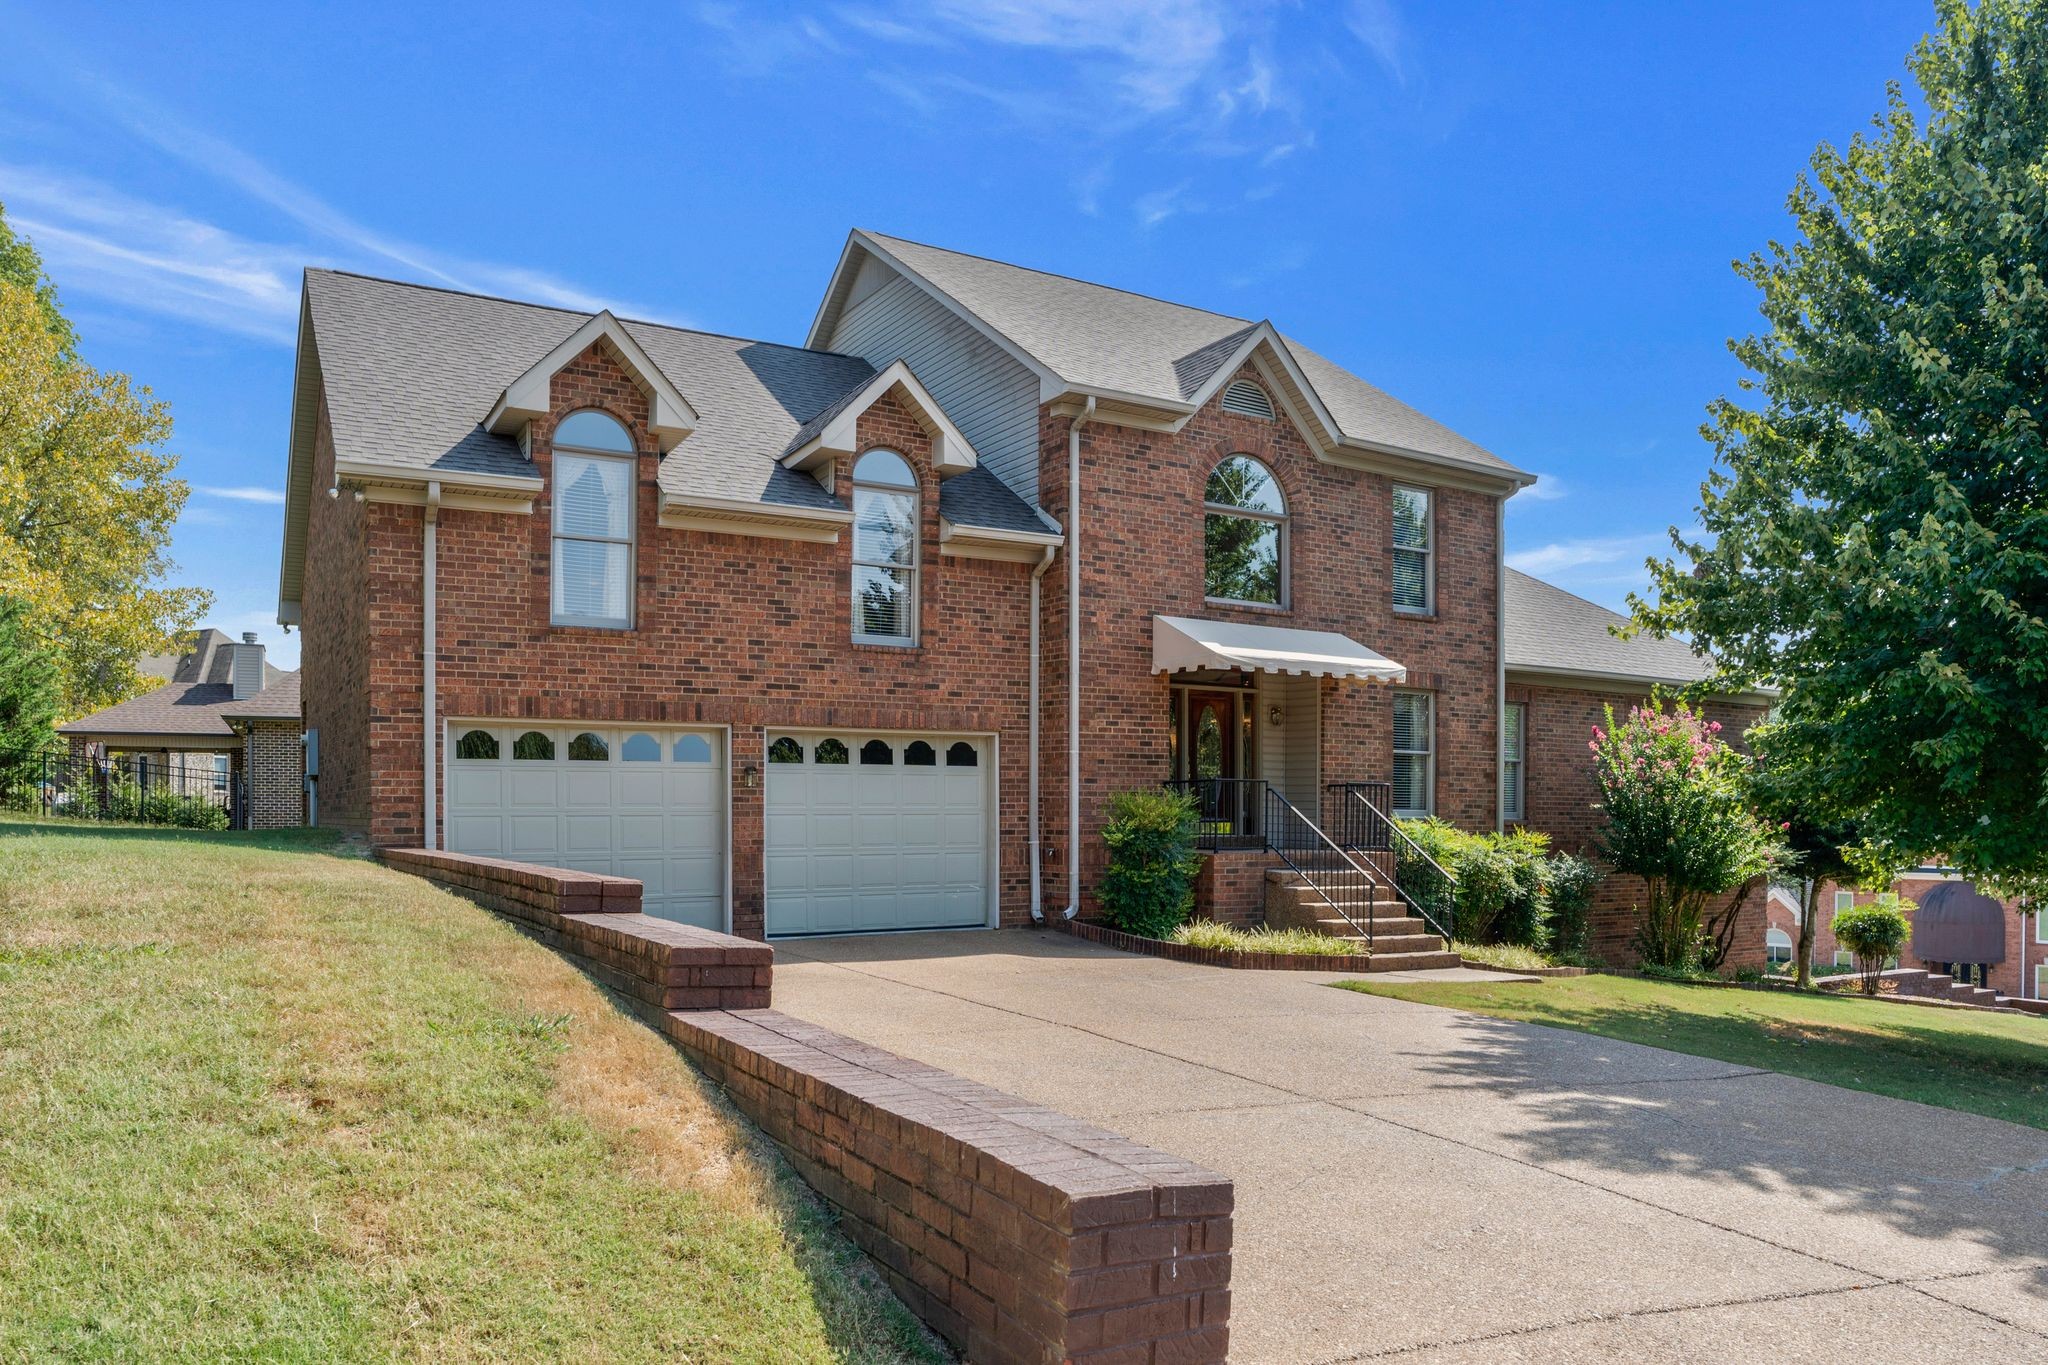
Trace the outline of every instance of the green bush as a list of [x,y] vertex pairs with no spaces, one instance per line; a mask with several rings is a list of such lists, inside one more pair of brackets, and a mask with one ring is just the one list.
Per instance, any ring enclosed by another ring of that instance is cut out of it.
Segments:
[[1197,849],[1198,807],[1192,794],[1149,788],[1112,794],[1107,801],[1108,820],[1102,834],[1109,856],[1098,893],[1112,927],[1148,938],[1165,938],[1190,915],[1193,903],[1193,883],[1201,862]]
[[1548,859],[1545,883],[1550,905],[1549,951],[1560,960],[1585,965],[1590,961],[1590,934],[1589,911],[1592,898],[1601,878],[1600,869],[1589,859],[1575,854],[1559,854]]
[[1837,912],[1830,924],[1838,944],[1854,955],[1864,995],[1878,994],[1879,977],[1887,960],[1895,957],[1908,938],[1909,924],[1906,912],[1913,908],[1913,902],[1902,900],[1894,903],[1876,903],[1857,906]]
[[[1437,818],[1399,822],[1416,847],[1399,846],[1396,857],[1396,875],[1402,888],[1440,920],[1452,923],[1455,939],[1472,944],[1511,944],[1540,950],[1549,946],[1549,924],[1552,914],[1549,886],[1554,860],[1547,857],[1548,836],[1528,831],[1466,833]],[[1424,861],[1417,848],[1437,865]]]
[[108,786],[103,818],[203,830],[226,830],[229,823],[226,810],[202,797],[185,795],[162,787],[144,788],[134,780],[123,780]]

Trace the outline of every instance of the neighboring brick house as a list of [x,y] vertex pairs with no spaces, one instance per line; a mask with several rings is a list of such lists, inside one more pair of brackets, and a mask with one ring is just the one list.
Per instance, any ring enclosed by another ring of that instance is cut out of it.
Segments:
[[[1598,797],[1589,747],[1594,726],[1605,726],[1608,707],[1619,720],[1659,691],[1672,692],[1710,677],[1711,665],[1682,641],[1641,636],[1623,640],[1612,632],[1626,621],[1623,616],[1511,568],[1506,574],[1506,628],[1504,650],[1507,707],[1503,799],[1505,821],[1549,834],[1558,852],[1591,852],[1599,828]],[[1605,961],[1626,962],[1635,956],[1631,942],[1642,890],[1638,879],[1609,875],[1597,891],[1591,911],[1593,951]],[[1767,885],[1760,879],[1746,892],[1726,966],[1761,969],[1765,960]],[[1712,698],[1700,708],[1706,717],[1723,725],[1722,736],[1740,748],[1745,732],[1766,712],[1767,697]]]
[[[1914,868],[1884,891],[1864,891],[1825,882],[1818,891],[1813,959],[1814,966],[1853,966],[1852,956],[1835,941],[1830,924],[1835,913],[1854,905],[1865,905],[1881,899],[1902,899],[1913,903],[1914,934],[1898,965],[1922,970],[1944,972],[2010,997],[2048,1000],[2048,923],[2018,900],[1992,898],[1958,873],[1935,867]],[[1970,960],[1958,960],[1947,955],[1958,950],[1945,946],[1918,907],[1941,907],[1947,920],[1967,918],[1983,921],[1991,951],[1970,948]],[[1787,916],[1773,910],[1772,929],[1783,931],[1796,946],[1798,934],[1797,907]]]
[[211,800],[228,809],[237,827],[264,829],[307,824],[298,672],[282,672],[267,662],[265,647],[249,632],[238,643],[216,629],[192,632],[179,654],[143,660],[142,672],[168,679],[158,688],[59,727],[75,759],[114,763],[141,785],[167,784],[184,795]]
[[[301,630],[318,821],[366,831],[374,844],[444,846],[641,877],[650,911],[756,936],[1025,922],[1092,906],[1104,798],[1116,790],[1197,776],[1252,830],[1262,801],[1317,817],[1353,782],[1383,783],[1389,805],[1490,829],[1501,820],[1502,504],[1531,477],[1261,323],[868,233],[852,233],[802,348],[322,271],[305,277],[279,615]],[[1254,896],[1262,876],[1209,877]]]

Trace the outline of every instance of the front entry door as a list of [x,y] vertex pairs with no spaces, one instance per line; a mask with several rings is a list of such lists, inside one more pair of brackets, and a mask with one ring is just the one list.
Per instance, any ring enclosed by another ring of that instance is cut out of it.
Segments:
[[1187,775],[1195,781],[1205,832],[1213,836],[1250,836],[1255,813],[1249,808],[1248,787],[1241,780],[1242,739],[1238,721],[1239,693],[1224,691],[1192,691],[1187,692],[1183,716],[1182,752],[1187,756]]

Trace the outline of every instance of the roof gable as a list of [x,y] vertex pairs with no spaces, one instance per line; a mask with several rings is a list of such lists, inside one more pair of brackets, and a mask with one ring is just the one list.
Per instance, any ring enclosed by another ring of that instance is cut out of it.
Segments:
[[685,438],[701,421],[695,409],[636,340],[609,310],[603,310],[584,321],[503,389],[483,422],[484,428],[502,435],[515,436],[531,421],[549,412],[552,377],[564,366],[595,344],[603,343],[649,398],[648,428],[665,454]]

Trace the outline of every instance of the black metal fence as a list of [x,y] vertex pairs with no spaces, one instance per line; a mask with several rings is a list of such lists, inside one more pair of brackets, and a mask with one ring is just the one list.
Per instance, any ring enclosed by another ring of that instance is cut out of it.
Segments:
[[1262,779],[1207,778],[1170,781],[1164,784],[1168,790],[1191,794],[1195,799],[1199,822],[1196,846],[1204,850],[1235,849],[1261,849],[1265,843],[1263,818],[1267,783]]
[[42,816],[143,823],[200,829],[224,829],[241,824],[241,791],[231,768],[210,762],[173,762],[150,754],[75,755],[65,750],[0,755],[0,807]]

